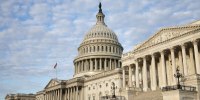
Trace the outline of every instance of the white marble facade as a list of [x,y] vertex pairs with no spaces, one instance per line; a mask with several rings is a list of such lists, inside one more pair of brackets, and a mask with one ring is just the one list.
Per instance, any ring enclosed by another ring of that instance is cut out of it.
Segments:
[[[128,70],[129,70],[129,79],[123,79],[124,83],[123,86],[133,87],[140,88],[144,91],[147,91],[147,89],[152,90],[156,90],[157,88],[161,88],[167,86],[176,85],[177,81],[174,76],[176,72],[176,68],[179,67],[180,71],[184,76],[184,78],[194,75],[199,75],[200,73],[200,65],[199,67],[200,59],[200,41],[199,43],[200,35],[200,26],[199,21],[193,23],[181,26],[166,28],[164,28],[159,31],[153,36],[151,37],[146,41],[138,46],[133,50],[127,53],[123,54],[122,59],[122,63],[123,69]],[[182,84],[186,84],[187,83],[187,79],[183,80],[182,79]],[[129,82],[129,84],[125,84],[125,80]],[[196,86],[194,84],[187,84],[188,85]],[[138,77],[141,75],[143,77]]]
[[99,11],[96,16],[97,20],[96,24],[87,32],[83,41],[80,45],[78,49],[78,55],[74,60],[74,76],[72,79],[66,80],[52,79],[43,90],[37,93],[36,99],[39,100],[99,100],[103,96],[108,96],[112,95],[112,89],[111,91],[112,83],[114,83],[116,87],[116,94],[120,96],[120,90],[122,87],[122,78],[121,61],[121,56],[123,51],[123,47],[121,45],[118,41],[118,39],[116,35],[112,30],[108,28],[104,21],[104,19],[105,15],[103,13],[101,7],[101,3],[99,6]]
[[102,11],[100,3],[99,7],[99,11],[96,16],[97,20],[96,24],[87,32],[83,41],[80,45],[78,49],[78,56],[74,60],[74,78],[67,80],[52,79],[42,91],[38,92],[37,91],[36,100],[99,100],[103,96],[112,95],[111,84],[115,82],[116,88],[116,95],[121,96],[121,92],[127,88],[135,90],[140,90],[144,92],[156,90],[169,85],[173,85],[177,84],[176,80],[174,76],[177,66],[179,66],[180,72],[183,73],[184,77],[181,84],[194,86],[198,88],[198,82],[193,82],[189,80],[197,80],[198,76],[200,73],[200,40],[200,21],[185,25],[167,28],[164,28],[160,30],[146,41],[136,47],[131,51],[122,55],[123,48],[119,42],[116,35],[113,31],[108,28],[104,21],[105,16]]

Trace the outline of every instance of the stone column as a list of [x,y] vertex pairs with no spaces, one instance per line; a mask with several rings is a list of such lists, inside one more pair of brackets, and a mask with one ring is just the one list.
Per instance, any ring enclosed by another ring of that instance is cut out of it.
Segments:
[[46,99],[48,100],[48,93],[46,91]]
[[104,66],[104,70],[107,71],[107,59],[105,57]]
[[76,88],[76,100],[80,100],[78,98],[78,85]]
[[90,61],[90,71],[93,71],[93,63],[91,58]]
[[53,100],[53,91],[51,91],[51,100]]
[[55,91],[55,100],[60,100],[58,99],[57,90],[55,90]]
[[62,93],[62,89],[60,89],[60,100],[62,100],[63,96]]
[[75,62],[74,65],[74,74],[78,73],[77,72],[77,68],[75,67],[77,67]]
[[73,99],[71,100],[75,100],[75,89],[76,88],[72,87],[73,91],[72,93]]
[[190,71],[190,74],[195,74],[196,73],[195,70],[194,58],[193,53],[193,48],[189,48],[189,52],[190,60],[190,66],[188,67],[191,67],[187,69]]
[[46,94],[44,94],[44,100],[46,100]]
[[195,39],[193,42],[195,56],[195,60],[196,72],[198,74],[200,74],[200,69],[199,56],[198,48],[197,41]]
[[76,87],[74,87],[74,93],[73,91],[74,95],[74,100],[76,100]]
[[54,96],[55,98],[54,92],[52,89],[51,94],[51,99],[54,100],[55,99]]
[[86,60],[83,60],[83,72],[87,71],[86,70]]
[[162,82],[163,80],[162,84],[163,83],[161,87],[165,87],[166,85],[166,66],[165,62],[164,51],[161,51],[161,65],[162,69],[161,67],[162,71]]
[[187,72],[187,68],[186,55],[186,51],[184,43],[182,46],[181,44],[182,52],[183,61],[184,73],[185,77],[188,73]]
[[97,59],[95,57],[95,70],[97,70]]
[[52,100],[55,100],[55,94],[53,89],[52,92]]
[[173,74],[172,76],[173,80],[173,85],[176,85],[176,80],[174,76],[173,75],[176,74],[176,68],[175,55],[174,48],[172,48],[174,47],[170,48],[172,63],[172,69],[173,73],[172,71]]
[[100,70],[102,70],[102,59],[101,57],[99,63],[100,63],[99,67],[100,65]]
[[48,90],[48,100],[50,100],[50,92]]
[[76,75],[78,72],[78,64],[79,63],[75,62],[75,69],[76,67],[75,71]]
[[84,71],[85,71],[89,70],[86,68],[88,67],[87,64],[88,66],[87,58],[84,62]]
[[110,59],[110,70],[112,70],[112,59]]
[[151,73],[152,77],[151,84],[151,88],[152,90],[156,90],[156,70],[155,66],[156,68],[155,63],[155,57],[153,53],[151,56],[152,60],[151,61],[152,66],[150,67],[152,67],[151,70],[152,68]]
[[147,82],[147,70],[146,57],[143,57],[143,91],[147,91],[147,85],[148,87]]
[[77,73],[79,73],[79,62],[77,60],[76,64],[77,62]]
[[132,70],[131,65],[127,66],[129,67],[129,87],[133,87],[132,80]]
[[60,100],[60,89],[58,89],[57,92],[57,100]]
[[138,62],[139,61],[135,60],[135,65],[136,69],[135,67],[136,71],[135,74],[136,72],[136,88],[139,88],[139,69]]
[[121,69],[123,69],[123,88],[125,88],[125,66]]
[[70,100],[70,92],[71,92],[70,88],[68,88],[68,100]]
[[55,96],[56,98],[55,90],[52,91],[53,97],[52,95],[53,100],[56,100]]
[[117,61],[118,60],[114,59],[115,66],[113,67],[116,68],[117,68]]
[[118,60],[118,68],[120,68],[120,60]]
[[82,86],[81,96],[82,100],[84,100],[84,90]]
[[76,61],[75,66],[75,72],[77,75],[78,71],[78,63]]
[[67,89],[65,87],[65,99],[63,100],[67,100]]
[[48,90],[47,95],[47,99],[50,100],[50,94]]

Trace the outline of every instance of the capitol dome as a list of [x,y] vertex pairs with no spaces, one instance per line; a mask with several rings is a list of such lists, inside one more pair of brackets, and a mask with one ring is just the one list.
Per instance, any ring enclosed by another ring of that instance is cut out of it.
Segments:
[[101,2],[99,5],[99,11],[96,16],[97,20],[96,24],[87,32],[83,40],[78,49],[78,55],[74,60],[75,72],[74,77],[78,77],[86,75],[93,75],[104,71],[113,70],[113,69],[121,67],[121,63],[120,61],[123,50],[123,48],[119,42],[118,41],[117,35],[110,29],[107,26],[104,21],[105,16],[102,11],[101,6]]

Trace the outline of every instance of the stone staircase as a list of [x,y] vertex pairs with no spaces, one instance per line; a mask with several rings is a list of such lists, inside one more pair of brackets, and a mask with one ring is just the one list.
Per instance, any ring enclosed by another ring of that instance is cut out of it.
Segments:
[[162,91],[160,90],[155,90],[157,91],[153,91],[141,92],[137,92],[134,96],[134,100],[163,100]]

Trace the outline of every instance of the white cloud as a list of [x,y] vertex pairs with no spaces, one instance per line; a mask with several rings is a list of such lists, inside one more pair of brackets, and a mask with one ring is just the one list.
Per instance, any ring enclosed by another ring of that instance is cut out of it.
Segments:
[[[55,76],[52,67],[57,61],[59,65],[59,78],[66,79],[72,77],[73,71],[73,60],[77,53],[77,48],[82,41],[85,34],[95,23],[96,19],[96,14],[98,11],[98,2],[94,0],[36,0],[32,1],[26,0],[19,1],[15,0],[5,0],[0,2],[0,70],[0,79],[5,81],[0,82],[0,85],[6,87],[0,87],[0,97],[5,96],[6,93],[10,92],[29,92],[41,90],[48,81],[51,78]],[[124,47],[125,52],[131,50],[134,45],[143,41],[156,32],[161,27],[187,23],[196,20],[200,19],[200,12],[199,8],[200,2],[199,0],[178,0],[177,1],[171,0],[156,0],[152,1],[146,0],[132,0],[134,1],[126,0],[118,0],[112,1],[106,0],[102,0],[102,7],[106,17],[106,23],[118,36],[119,40]],[[38,87],[33,89],[25,83],[32,82]],[[15,84],[4,85],[12,79]],[[19,84],[23,84],[24,88],[17,88]],[[16,76],[19,79],[15,79]],[[21,82],[17,81],[21,79]],[[12,90],[16,89],[20,91]]]

